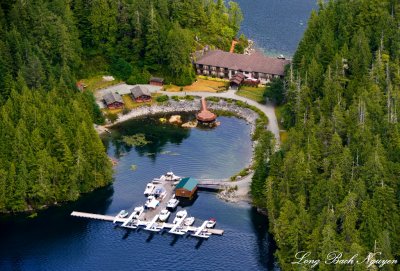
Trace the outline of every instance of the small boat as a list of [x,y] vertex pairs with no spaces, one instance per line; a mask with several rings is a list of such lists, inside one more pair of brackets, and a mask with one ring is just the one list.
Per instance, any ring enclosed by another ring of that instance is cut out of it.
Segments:
[[160,187],[159,187],[155,189],[154,192],[154,196],[157,198],[163,199],[164,198],[166,194],[166,190],[164,188]]
[[121,210],[115,217],[114,221],[112,222],[115,223],[116,223],[118,219],[124,218],[128,216],[129,213],[125,210]]
[[189,226],[193,225],[195,221],[195,217],[188,217],[184,219],[184,224],[185,226]]
[[175,198],[171,198],[168,202],[167,204],[167,208],[172,209],[172,210],[176,208],[178,206],[179,202],[180,201]]
[[176,216],[173,221],[173,224],[177,224],[177,223],[185,218],[186,218],[187,214],[187,211],[186,210],[182,210],[178,212],[177,212]]
[[161,211],[159,215],[159,219],[162,223],[163,222],[167,221],[171,213],[166,209],[165,209]]
[[162,175],[159,179],[159,180],[164,181],[178,181],[182,178],[181,177],[177,176],[172,172],[167,172],[166,174]]
[[148,183],[146,186],[146,188],[144,192],[144,195],[147,196],[151,194],[155,187],[156,186],[152,183]]
[[158,206],[159,202],[160,201],[156,200],[154,196],[149,196],[147,199],[146,204],[145,202],[145,206],[146,208],[150,208],[154,209]]
[[134,208],[134,213],[132,217],[134,219],[139,219],[140,216],[143,212],[144,211],[144,207],[143,206],[139,206],[139,207]]
[[213,228],[216,224],[216,219],[214,218],[210,218],[207,223],[206,226],[208,228]]
[[281,59],[285,59],[285,56],[281,54],[276,58]]

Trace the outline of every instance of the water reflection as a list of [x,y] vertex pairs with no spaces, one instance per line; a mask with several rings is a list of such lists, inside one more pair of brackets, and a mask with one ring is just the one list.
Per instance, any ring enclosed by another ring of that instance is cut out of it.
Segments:
[[[155,116],[132,120],[113,126],[111,135],[106,136],[102,139],[107,147],[110,142],[115,146],[115,156],[118,158],[125,154],[130,152],[134,148],[140,156],[148,156],[155,160],[158,154],[173,155],[177,155],[177,153],[172,153],[164,150],[164,147],[167,143],[180,144],[190,136],[190,129],[186,129],[175,125],[167,124],[160,124],[159,119],[161,117],[169,117],[164,115],[155,115]],[[132,147],[125,144],[122,140],[122,136],[128,136],[140,133],[145,135],[146,140],[152,142],[143,146],[138,146]],[[186,114],[181,114],[183,122],[188,120],[192,117],[191,114]]]
[[273,240],[272,236],[268,232],[268,221],[266,216],[257,212],[256,208],[252,208],[249,210],[253,229],[255,233],[257,242],[257,248],[255,252],[258,256],[258,260],[261,265],[268,270],[274,270],[274,264],[276,261],[272,253],[276,250],[276,245]]

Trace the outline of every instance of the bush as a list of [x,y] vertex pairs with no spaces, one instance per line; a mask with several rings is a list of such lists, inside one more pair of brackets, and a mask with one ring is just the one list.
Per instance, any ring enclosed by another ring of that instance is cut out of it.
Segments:
[[169,100],[169,97],[167,95],[164,95],[156,97],[156,101],[159,102],[165,102]]
[[195,98],[195,97],[191,95],[188,95],[184,96],[184,99],[189,101],[193,101]]
[[180,100],[178,96],[175,95],[171,97],[174,101],[179,101]]
[[106,117],[111,123],[113,123],[118,119],[118,115],[113,113],[108,113],[107,112]]

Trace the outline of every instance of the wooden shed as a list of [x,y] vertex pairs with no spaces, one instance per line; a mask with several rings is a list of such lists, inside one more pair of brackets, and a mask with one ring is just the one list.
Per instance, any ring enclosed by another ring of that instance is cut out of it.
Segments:
[[120,94],[112,92],[109,92],[103,96],[103,99],[108,109],[119,109],[124,107],[124,103],[122,98]]
[[131,89],[132,96],[135,101],[138,102],[147,102],[151,101],[151,94],[148,88],[146,87],[141,85],[137,85]]
[[175,195],[178,197],[188,199],[190,200],[193,199],[196,194],[197,190],[198,181],[194,178],[190,177],[185,177],[187,178],[183,178],[177,185],[175,189]]
[[150,85],[161,86],[163,86],[164,82],[164,79],[159,77],[151,77],[150,80]]

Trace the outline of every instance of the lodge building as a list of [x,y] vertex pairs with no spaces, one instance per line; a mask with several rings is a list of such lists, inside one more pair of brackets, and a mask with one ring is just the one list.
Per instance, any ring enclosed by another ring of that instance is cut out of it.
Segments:
[[237,74],[243,74],[245,80],[256,80],[263,84],[267,83],[274,78],[281,78],[284,76],[285,66],[290,63],[290,60],[280,58],[268,57],[264,55],[260,52],[256,52],[250,55],[231,53],[218,50],[212,50],[207,52],[206,52],[196,60],[194,62],[196,73],[199,75],[211,76],[215,77],[231,79]]

